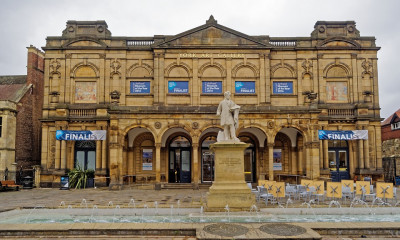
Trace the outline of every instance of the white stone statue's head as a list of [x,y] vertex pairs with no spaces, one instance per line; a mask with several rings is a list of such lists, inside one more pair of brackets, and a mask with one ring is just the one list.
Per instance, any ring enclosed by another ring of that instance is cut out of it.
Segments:
[[230,100],[231,93],[229,92],[231,91],[226,91],[224,94],[225,99]]

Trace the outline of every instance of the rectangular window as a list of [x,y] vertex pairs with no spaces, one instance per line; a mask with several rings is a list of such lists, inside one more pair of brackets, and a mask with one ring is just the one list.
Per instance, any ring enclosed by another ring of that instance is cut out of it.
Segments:
[[294,93],[293,88],[293,82],[289,81],[277,81],[273,82],[273,94],[292,94]]
[[[400,122],[395,122],[397,123],[392,123],[392,130],[400,129]],[[1,134],[0,136],[1,138]]]
[[235,93],[238,94],[255,94],[255,81],[235,81]]
[[168,93],[184,94],[188,94],[189,92],[189,82],[187,81],[168,81]]
[[135,94],[149,94],[150,92],[150,82],[148,81],[131,81],[130,84],[130,93]]
[[205,94],[218,94],[222,93],[222,82],[220,81],[203,81],[202,84],[202,93]]
[[0,117],[0,137],[2,137],[2,117]]

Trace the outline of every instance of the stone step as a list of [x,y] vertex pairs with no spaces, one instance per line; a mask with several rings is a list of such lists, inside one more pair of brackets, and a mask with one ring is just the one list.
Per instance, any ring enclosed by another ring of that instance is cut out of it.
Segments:
[[198,184],[198,186],[193,185],[195,184],[189,183],[165,183],[161,185],[162,190],[163,189],[198,189],[208,189],[210,186],[211,188],[211,184]]

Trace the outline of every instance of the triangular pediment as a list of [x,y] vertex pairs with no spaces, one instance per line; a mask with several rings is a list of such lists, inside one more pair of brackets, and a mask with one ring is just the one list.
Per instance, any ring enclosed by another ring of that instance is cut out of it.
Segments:
[[229,28],[223,26],[218,24],[212,17],[206,22],[206,24],[182,33],[168,38],[164,41],[156,45],[159,47],[166,47],[170,48],[179,47],[179,48],[184,47],[239,47],[243,48],[250,47],[254,48],[255,47],[265,48],[268,44],[262,42],[252,37]]

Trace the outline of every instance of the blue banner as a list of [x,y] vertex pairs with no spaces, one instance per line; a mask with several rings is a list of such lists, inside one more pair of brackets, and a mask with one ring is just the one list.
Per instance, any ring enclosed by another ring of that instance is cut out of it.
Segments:
[[215,94],[222,93],[222,82],[220,81],[203,81],[202,84],[202,93],[207,94],[213,93]]
[[106,140],[106,130],[83,131],[75,131],[61,130],[57,130],[56,133],[56,140],[78,141],[93,140]]
[[293,82],[273,82],[273,94],[293,94]]
[[146,94],[150,93],[150,82],[148,81],[131,81],[130,84],[130,93],[137,94]]
[[255,82],[253,81],[236,81],[235,84],[235,93],[240,94],[254,94],[255,92]]
[[188,81],[169,81],[168,84],[168,93],[188,93]]
[[353,140],[364,139],[364,140],[368,139],[368,130],[361,130],[341,131],[332,131],[324,130],[320,130],[318,131],[319,139],[322,140]]

